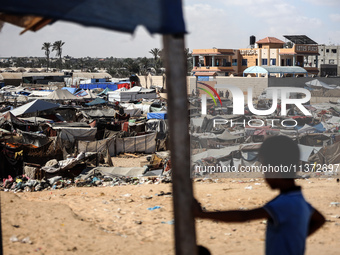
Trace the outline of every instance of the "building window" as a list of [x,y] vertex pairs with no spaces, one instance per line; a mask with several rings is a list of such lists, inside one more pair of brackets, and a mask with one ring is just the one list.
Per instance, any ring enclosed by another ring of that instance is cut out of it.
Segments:
[[329,62],[329,64],[334,64],[335,63],[334,59],[330,59]]
[[323,49],[320,50],[323,51]]
[[262,65],[267,65],[267,59],[262,59]]
[[336,49],[332,49],[332,51],[331,49],[332,53],[335,53],[336,55],[337,51]]
[[232,59],[232,66],[237,66],[237,59]]
[[270,65],[275,66],[276,66],[276,58],[271,58],[270,61]]
[[286,60],[287,66],[291,66],[291,59],[288,59]]
[[326,49],[326,53],[329,53],[329,49]]
[[247,59],[242,59],[242,66],[247,66]]

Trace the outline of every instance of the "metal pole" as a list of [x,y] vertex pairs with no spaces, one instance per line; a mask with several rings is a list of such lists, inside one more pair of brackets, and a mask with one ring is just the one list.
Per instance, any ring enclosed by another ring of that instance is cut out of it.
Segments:
[[163,39],[166,74],[166,78],[168,94],[168,108],[170,139],[171,159],[172,169],[174,218],[175,220],[175,250],[177,255],[188,255],[197,254],[194,215],[193,217],[192,206],[193,198],[192,183],[190,175],[190,148],[189,125],[187,90],[186,77],[186,69],[187,63],[185,53],[184,35],[164,35]]

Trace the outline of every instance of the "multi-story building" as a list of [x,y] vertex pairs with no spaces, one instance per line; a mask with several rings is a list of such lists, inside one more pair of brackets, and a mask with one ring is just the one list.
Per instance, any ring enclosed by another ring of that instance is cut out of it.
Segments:
[[340,72],[340,46],[330,45],[318,45],[319,54],[320,54],[318,63],[318,67],[320,71],[320,76],[337,76]]
[[307,71],[308,75],[316,75],[319,73],[318,66],[318,55],[319,55],[317,43],[306,36],[284,36],[292,43],[288,44],[274,37],[267,37],[258,41],[255,43],[255,36],[250,36],[250,48],[244,48],[236,50],[228,49],[194,49],[192,53],[193,59],[193,73],[197,76],[228,76],[232,74],[234,75],[241,76],[248,67],[257,66],[267,67],[272,66],[282,67],[293,66],[298,66],[303,68]]

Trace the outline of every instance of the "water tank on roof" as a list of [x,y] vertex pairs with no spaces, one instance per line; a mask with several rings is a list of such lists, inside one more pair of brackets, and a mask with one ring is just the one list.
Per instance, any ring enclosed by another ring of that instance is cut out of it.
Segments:
[[250,35],[250,44],[251,46],[255,45],[256,38],[253,34],[251,37]]

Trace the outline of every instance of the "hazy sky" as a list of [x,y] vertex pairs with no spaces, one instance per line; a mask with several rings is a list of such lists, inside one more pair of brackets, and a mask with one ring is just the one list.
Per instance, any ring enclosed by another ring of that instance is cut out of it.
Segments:
[[[184,0],[184,16],[188,33],[186,37],[186,48],[193,49],[212,48],[212,47],[232,49],[245,48],[249,46],[249,36],[255,35],[257,40],[270,36],[286,41],[282,35],[306,35],[320,44],[340,44],[340,0],[334,0],[213,0],[207,1],[193,0]],[[21,28],[6,23],[0,34],[0,57],[20,56],[19,57],[37,56],[44,57],[44,52],[41,48],[44,42],[64,41],[63,55],[69,55],[73,57],[153,57],[148,51],[153,48],[162,48],[161,36],[148,34],[143,27],[138,27],[133,35],[96,28],[90,28],[67,22],[59,21],[36,32],[27,32],[23,35],[19,35]]]

